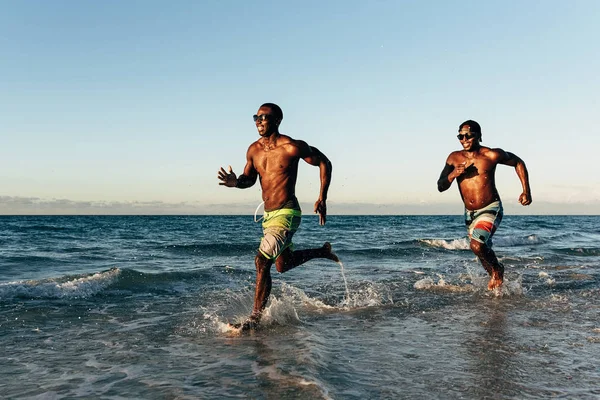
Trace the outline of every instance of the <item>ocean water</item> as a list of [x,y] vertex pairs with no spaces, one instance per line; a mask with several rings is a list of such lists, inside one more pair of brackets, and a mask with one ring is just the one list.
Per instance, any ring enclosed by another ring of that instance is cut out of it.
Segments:
[[273,270],[273,292],[260,329],[244,336],[232,336],[225,323],[242,321],[251,311],[255,276],[253,258],[262,232],[251,216],[0,216],[0,398],[29,399],[99,398],[104,399],[416,399],[599,399],[600,391],[600,216],[506,216],[494,239],[494,249],[507,269],[503,289],[488,292],[486,273],[469,250],[461,214],[449,216],[330,216],[325,227],[319,226],[317,217],[307,214],[294,240],[297,248],[317,247],[330,240],[343,265],[326,260],[314,260],[282,275]]

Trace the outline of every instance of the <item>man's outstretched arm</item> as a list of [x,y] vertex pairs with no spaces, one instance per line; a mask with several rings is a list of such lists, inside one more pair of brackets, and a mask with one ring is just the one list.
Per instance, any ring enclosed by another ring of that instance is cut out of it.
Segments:
[[237,176],[233,171],[230,165],[227,172],[222,166],[218,172],[218,179],[222,181],[218,185],[223,185],[229,187],[233,187],[245,189],[250,187],[254,185],[257,179],[258,174],[254,167],[251,159],[249,155],[247,155],[247,162],[243,174]]

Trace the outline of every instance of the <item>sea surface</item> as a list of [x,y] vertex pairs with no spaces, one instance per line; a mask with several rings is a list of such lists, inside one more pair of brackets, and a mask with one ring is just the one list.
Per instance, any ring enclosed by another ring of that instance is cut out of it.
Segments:
[[505,283],[501,290],[488,291],[485,272],[469,249],[462,214],[447,216],[331,216],[322,228],[314,215],[307,215],[294,239],[297,249],[317,247],[330,240],[342,263],[315,259],[282,275],[273,270],[273,292],[260,329],[238,337],[226,329],[227,322],[241,322],[251,311],[255,278],[254,259],[262,228],[249,216],[0,216],[0,399],[548,399],[600,399],[600,216],[506,216],[494,238],[494,249],[506,268]]

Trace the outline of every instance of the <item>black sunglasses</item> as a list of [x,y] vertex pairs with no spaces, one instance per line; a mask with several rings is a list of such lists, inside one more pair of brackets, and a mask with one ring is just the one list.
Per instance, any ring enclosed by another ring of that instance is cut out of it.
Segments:
[[262,114],[260,115],[253,115],[253,118],[254,122],[260,121],[264,121],[270,119],[271,115],[269,114]]
[[471,138],[477,137],[477,133],[469,133],[465,134],[458,134],[457,137],[461,141],[466,138],[468,140],[473,139]]

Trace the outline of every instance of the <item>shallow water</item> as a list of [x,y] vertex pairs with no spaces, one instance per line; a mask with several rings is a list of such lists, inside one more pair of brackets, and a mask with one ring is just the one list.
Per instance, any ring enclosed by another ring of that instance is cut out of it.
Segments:
[[253,257],[262,232],[251,216],[127,217],[0,217],[0,342],[4,351],[0,368],[0,398],[106,398],[185,399],[208,398],[310,398],[339,399],[390,398],[455,399],[600,398],[600,282],[600,217],[506,216],[494,239],[495,250],[506,268],[506,282],[501,290],[487,291],[485,272],[468,249],[461,215],[451,216],[329,216],[327,226],[319,227],[317,218],[307,216],[295,238],[296,248],[318,247],[328,239],[342,261],[347,290],[340,265],[327,260],[315,260],[282,275],[273,271],[273,292],[260,330],[237,338],[226,331],[226,322],[240,322],[251,311],[254,280]]

